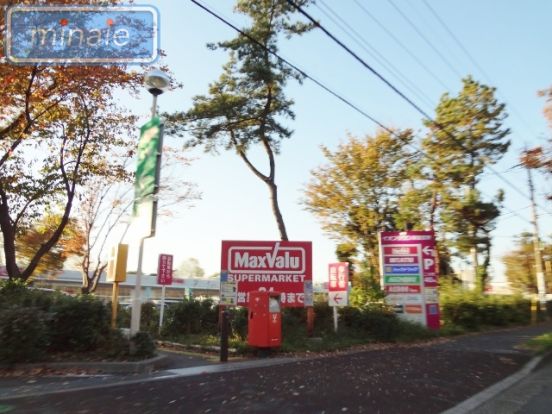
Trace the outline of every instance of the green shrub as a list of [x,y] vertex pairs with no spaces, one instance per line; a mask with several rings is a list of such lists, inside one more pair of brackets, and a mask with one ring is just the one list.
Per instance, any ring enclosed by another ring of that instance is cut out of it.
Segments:
[[98,345],[98,350],[101,355],[107,358],[123,358],[128,356],[130,351],[130,342],[128,338],[118,329],[114,329],[109,332],[107,336],[104,337],[103,336]]
[[182,302],[172,305],[166,309],[166,322],[164,322],[163,335],[170,337],[177,337],[181,335],[202,333],[207,334],[217,334],[218,308],[212,300],[201,301],[193,299],[184,299]]
[[318,337],[323,336],[330,334],[333,334],[333,309],[329,306],[327,302],[315,302],[313,307],[315,315],[314,326],[314,336]]
[[104,337],[108,336],[110,329],[110,324],[109,313],[106,306],[100,301],[88,296],[83,296],[76,298],[68,298],[55,306],[50,326],[52,340],[51,345],[52,350],[64,352],[77,352],[88,351],[96,349]]
[[65,300],[68,296],[56,291],[54,292],[31,288],[27,287],[24,282],[14,281],[9,281],[1,283],[0,288],[0,309],[7,307],[13,306],[32,307],[47,312],[59,302]]
[[418,323],[412,322],[398,318],[398,329],[397,340],[401,342],[408,342],[420,340],[424,340],[431,339],[437,337],[438,333],[427,328]]
[[155,354],[155,344],[151,336],[148,332],[137,332],[130,340],[130,355],[137,358],[152,358]]
[[384,306],[372,305],[361,308],[345,307],[339,309],[341,327],[342,326],[347,329],[352,336],[367,336],[372,339],[380,341],[391,341],[396,339],[400,330],[399,321],[395,314]]
[[475,291],[469,291],[457,286],[444,286],[441,290],[441,316],[445,326],[455,326],[465,330],[477,330],[487,326],[494,326],[498,327],[516,324],[527,324],[530,320],[530,301],[518,295],[509,295],[505,296],[493,295],[485,295]]
[[[153,335],[157,335],[159,328],[159,323],[160,311],[157,307],[153,302],[147,302],[142,304],[141,309],[140,331],[148,332]],[[164,310],[167,311],[167,305]]]
[[248,309],[244,307],[236,307],[232,308],[229,308],[231,329],[232,329],[232,334],[243,340],[247,339],[248,327]]
[[29,362],[40,360],[44,355],[47,348],[49,339],[48,337],[47,318],[45,313],[39,309],[30,307],[13,306],[2,309],[0,316],[0,362],[6,363]]

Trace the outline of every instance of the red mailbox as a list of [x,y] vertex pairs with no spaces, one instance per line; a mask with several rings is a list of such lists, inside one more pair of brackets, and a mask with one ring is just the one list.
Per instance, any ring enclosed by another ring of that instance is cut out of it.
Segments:
[[281,322],[280,299],[280,293],[263,291],[250,291],[249,296],[248,327],[248,344],[255,347],[264,348],[279,347],[281,344]]

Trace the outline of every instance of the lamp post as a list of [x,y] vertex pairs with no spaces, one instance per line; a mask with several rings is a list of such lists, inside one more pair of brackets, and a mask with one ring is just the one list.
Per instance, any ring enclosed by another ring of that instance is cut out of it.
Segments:
[[[141,287],[144,239],[154,236],[154,227],[148,232],[150,233],[140,237],[138,260],[136,275],[136,279],[132,304],[131,321],[130,331],[133,335],[140,330],[141,304]],[[144,80],[144,85],[153,97],[151,116],[152,120],[156,119],[157,111],[157,97],[163,93],[169,86],[170,80],[167,74],[159,70],[152,70],[145,75]],[[156,175],[158,181],[160,168],[162,145],[162,136],[160,132],[159,136],[157,168]],[[156,208],[157,202],[154,197],[152,207],[152,223],[155,223],[157,210]],[[135,203],[143,201],[137,200],[135,195]],[[152,196],[155,197],[156,188]]]

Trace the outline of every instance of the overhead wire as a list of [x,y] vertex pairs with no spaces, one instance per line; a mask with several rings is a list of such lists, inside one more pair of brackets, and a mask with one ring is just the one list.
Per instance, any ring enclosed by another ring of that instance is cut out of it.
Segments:
[[[424,4],[430,12],[434,18],[441,26],[470,61],[485,79],[490,84],[496,84],[491,79],[489,75],[477,61],[460,40],[454,33],[433,7],[426,0],[422,0]],[[500,95],[502,100],[506,101],[516,117],[522,122],[532,135],[536,135],[534,129],[521,114],[517,107],[507,100],[500,91],[496,90]]]
[[454,74],[460,78],[462,78],[462,76],[454,66],[437,48],[423,33],[405,13],[391,0],[387,0],[388,2],[397,12],[409,25],[440,58],[445,64]]
[[373,21],[406,53],[427,73],[438,83],[442,86],[444,90],[449,90],[449,88],[428,66],[414,53],[410,49],[390,30],[378,19],[358,0],[354,0],[357,6]]
[[357,31],[329,6],[322,0],[318,0],[316,4],[320,11],[342,30],[358,45],[398,79],[400,83],[408,89],[426,104],[430,107],[434,107],[435,104],[428,95],[419,88],[412,82],[381,53],[374,47]]
[[[215,18],[234,30],[268,52],[268,53],[298,72],[305,78],[308,79],[327,92],[368,119],[409,146],[414,149],[419,153],[434,161],[437,161],[434,157],[410,143],[405,141],[397,132],[385,125],[336,92],[331,89],[321,82],[314,78],[303,70],[266,46],[252,36],[199,2],[196,0],[189,0],[193,3]],[[504,207],[507,210],[516,215],[521,219],[530,223],[530,221],[514,211]]]
[[[285,0],[291,5],[326,35],[346,51],[361,64],[364,68],[368,70],[385,84],[393,91],[438,129],[442,131],[461,149],[466,150],[463,144],[449,131],[432,117],[410,98],[407,96],[383,75],[364,60],[339,39],[301,7],[292,0]],[[490,165],[485,167],[502,181],[515,190],[519,194],[525,198],[530,199],[528,195],[523,192],[516,186],[503,176]],[[548,211],[542,207],[543,211]]]

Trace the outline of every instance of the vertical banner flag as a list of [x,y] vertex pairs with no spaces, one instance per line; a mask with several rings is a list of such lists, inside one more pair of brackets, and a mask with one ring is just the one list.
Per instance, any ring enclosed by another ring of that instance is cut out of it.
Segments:
[[439,329],[440,313],[438,291],[438,273],[436,261],[436,248],[434,235],[433,231],[408,231],[404,232],[383,232],[379,233],[380,251],[380,262],[382,281],[386,296],[386,302],[392,306],[400,317],[422,324],[432,329]]
[[135,191],[133,211],[133,216],[137,218],[140,223],[140,229],[144,228],[145,235],[149,236],[155,234],[156,203],[153,195],[157,193],[160,177],[160,165],[163,136],[163,126],[158,116],[154,117],[140,128],[140,137],[138,145],[138,159],[135,178]]
[[281,241],[222,241],[221,266],[221,283],[237,283],[237,306],[247,306],[249,299],[249,291],[271,291],[281,293],[280,300],[282,307],[305,307],[305,282],[312,281],[312,242]]

